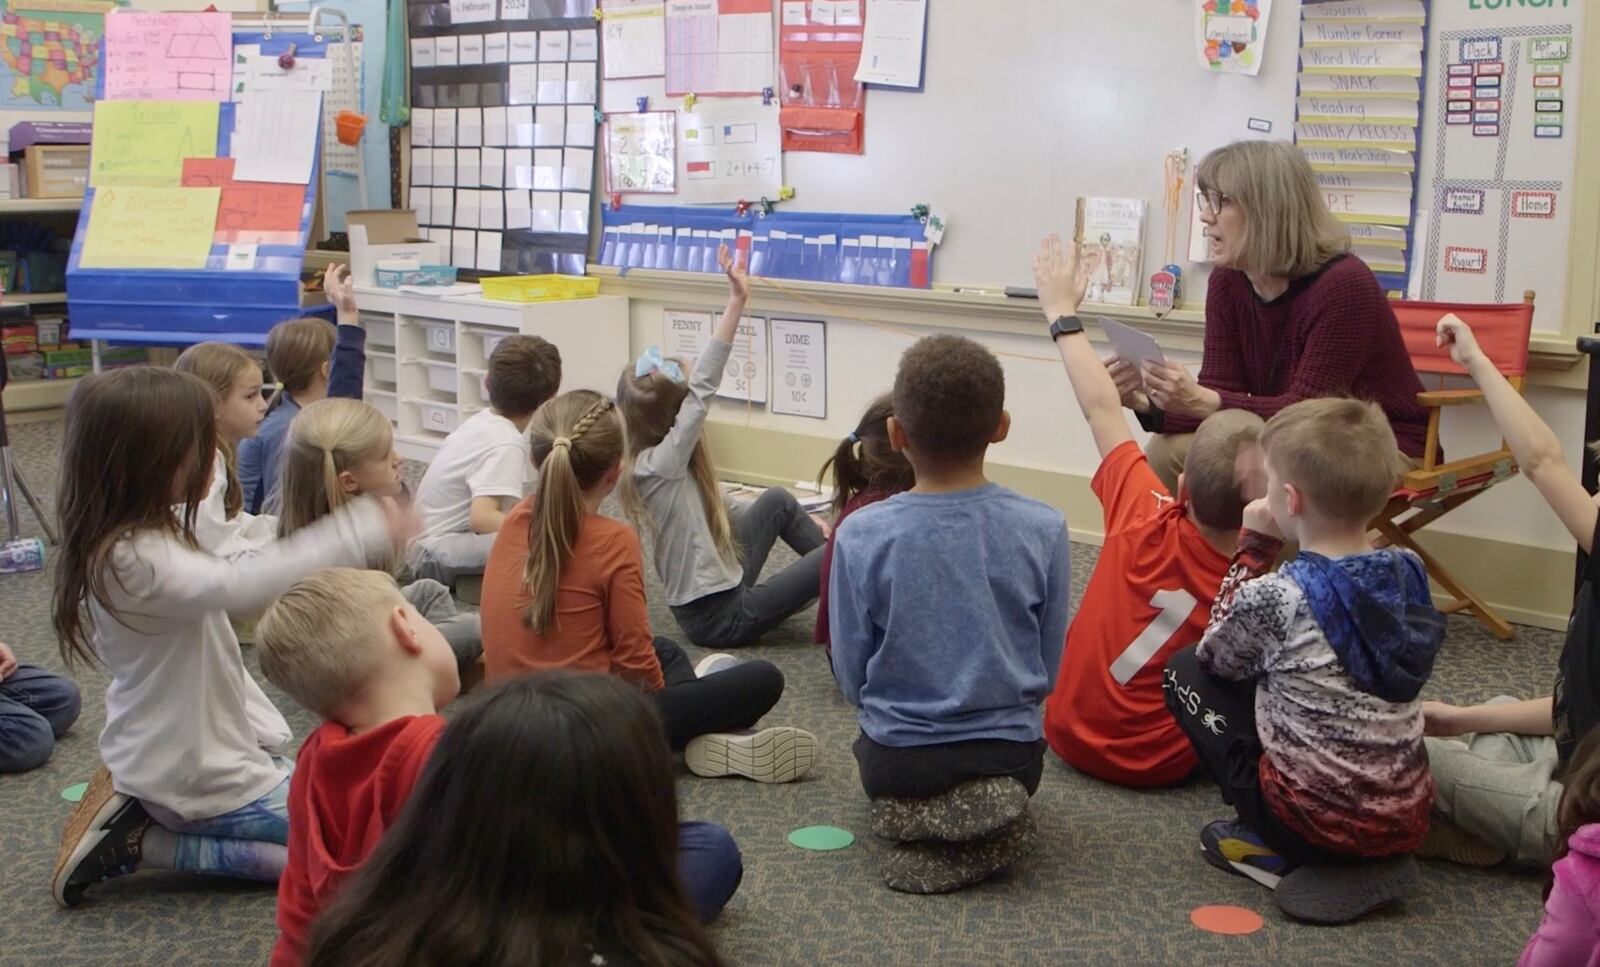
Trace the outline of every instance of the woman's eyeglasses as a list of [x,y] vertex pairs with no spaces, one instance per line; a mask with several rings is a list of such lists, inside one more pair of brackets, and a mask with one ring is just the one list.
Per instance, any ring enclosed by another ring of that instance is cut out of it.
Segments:
[[1228,204],[1231,200],[1230,196],[1216,190],[1205,190],[1196,188],[1196,198],[1199,205],[1204,212],[1214,215],[1220,212],[1224,205]]

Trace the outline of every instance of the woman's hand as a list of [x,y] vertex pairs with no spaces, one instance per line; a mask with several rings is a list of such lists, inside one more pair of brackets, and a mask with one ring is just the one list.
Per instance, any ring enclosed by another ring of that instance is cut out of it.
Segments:
[[747,299],[749,294],[749,279],[742,255],[737,257],[727,245],[719,245],[718,256],[718,263],[729,280],[730,298],[735,298],[742,301]]
[[1034,256],[1033,269],[1038,298],[1047,320],[1052,322],[1060,317],[1075,315],[1085,296],[1088,273],[1081,251],[1081,244],[1074,241],[1070,253],[1064,254],[1061,240],[1058,234],[1052,234],[1042,242],[1040,251]]
[[1130,363],[1114,355],[1103,361],[1116,387],[1122,406],[1137,413],[1149,413],[1153,404],[1144,389],[1143,381],[1138,370]]
[[1483,356],[1482,350],[1469,326],[1453,313],[1448,313],[1438,322],[1436,330],[1436,344],[1441,347],[1447,347],[1453,361],[1462,366],[1469,368]]
[[1221,398],[1215,391],[1199,385],[1185,365],[1145,361],[1144,366],[1145,385],[1151,402],[1166,413],[1202,419],[1221,409]]

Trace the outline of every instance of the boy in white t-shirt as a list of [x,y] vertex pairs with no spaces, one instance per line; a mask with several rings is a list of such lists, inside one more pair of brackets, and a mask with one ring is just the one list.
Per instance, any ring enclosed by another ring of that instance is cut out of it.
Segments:
[[431,578],[452,587],[462,575],[481,575],[496,535],[510,508],[530,493],[536,481],[526,431],[534,412],[560,389],[561,361],[557,348],[537,336],[516,335],[502,340],[489,359],[488,388],[490,407],[473,415],[452,432],[428,467],[415,496],[425,530],[410,546],[407,563],[416,579]]

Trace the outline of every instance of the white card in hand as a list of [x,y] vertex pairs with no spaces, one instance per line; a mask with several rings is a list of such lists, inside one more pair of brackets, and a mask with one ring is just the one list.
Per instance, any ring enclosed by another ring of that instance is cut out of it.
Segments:
[[1100,315],[1097,320],[1118,357],[1134,366],[1143,382],[1143,364],[1147,361],[1164,364],[1165,359],[1157,340],[1147,333]]

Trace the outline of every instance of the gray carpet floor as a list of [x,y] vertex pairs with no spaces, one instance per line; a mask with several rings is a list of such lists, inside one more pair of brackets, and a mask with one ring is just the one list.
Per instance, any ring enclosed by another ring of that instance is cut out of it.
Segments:
[[[706,780],[679,771],[682,815],[726,824],[742,845],[747,871],[740,891],[713,929],[714,941],[732,964],[1297,964],[1512,964],[1540,918],[1540,878],[1424,862],[1422,893],[1404,905],[1342,929],[1301,926],[1282,917],[1263,888],[1205,865],[1197,848],[1199,827],[1228,812],[1209,785],[1141,793],[1099,783],[1049,757],[1034,809],[1044,836],[1041,850],[1009,875],[956,895],[915,898],[887,891],[878,879],[886,848],[873,840],[849,745],[856,732],[854,715],[835,689],[823,653],[809,644],[814,613],[807,611],[746,654],[772,659],[787,673],[788,692],[767,721],[802,726],[818,734],[822,749],[813,773],[793,785],[763,786],[736,779]],[[83,716],[45,766],[28,774],[0,777],[0,964],[264,964],[274,939],[274,892],[268,887],[143,872],[100,887],[76,911],[57,910],[47,887],[61,826],[71,809],[60,790],[89,778],[98,763],[95,740],[103,721],[104,674],[90,669],[78,675],[85,695]],[[1548,692],[1560,639],[1555,633],[1523,628],[1515,642],[1496,643],[1471,622],[1455,617],[1428,696],[1473,701],[1504,693],[1527,696]],[[61,669],[49,624],[49,572],[0,576],[0,635],[24,661]],[[14,449],[24,473],[42,495],[53,489],[60,423],[13,426]],[[1265,928],[1243,938],[1207,934],[1191,926],[1189,912],[1207,904],[1235,904],[1261,912]],[[856,845],[834,853],[803,852],[786,844],[790,829],[819,822],[854,830]],[[268,684],[267,689],[302,738],[316,723]],[[1095,548],[1074,547],[1074,603],[1094,565]],[[658,631],[677,631],[667,608],[651,606]],[[772,567],[792,559],[781,551]]]

